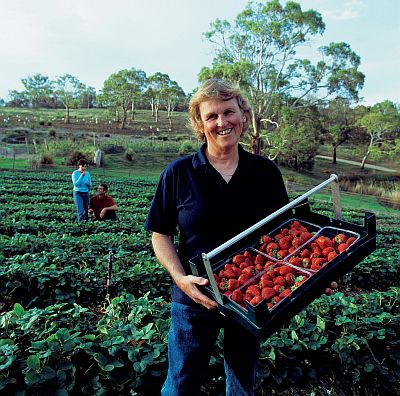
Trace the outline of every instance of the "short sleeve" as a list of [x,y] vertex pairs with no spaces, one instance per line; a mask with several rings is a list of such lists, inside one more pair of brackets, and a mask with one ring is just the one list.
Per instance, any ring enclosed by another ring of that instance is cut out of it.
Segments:
[[146,219],[145,228],[148,231],[156,232],[165,235],[172,236],[174,233],[177,226],[177,214],[176,189],[176,179],[173,168],[169,167],[161,175]]

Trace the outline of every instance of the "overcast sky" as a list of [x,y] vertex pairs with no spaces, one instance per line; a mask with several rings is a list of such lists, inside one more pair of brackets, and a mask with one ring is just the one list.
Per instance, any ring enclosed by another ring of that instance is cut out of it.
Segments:
[[[21,79],[40,72],[52,79],[66,73],[74,75],[82,82],[100,90],[105,79],[119,70],[132,67],[143,70],[149,75],[159,72],[166,73],[188,93],[197,86],[197,76],[202,66],[210,66],[212,59],[212,47],[202,36],[216,18],[232,21],[248,2],[237,0],[9,0],[0,0],[0,98],[7,98],[9,90],[23,91]],[[361,94],[367,106],[387,99],[400,103],[400,0],[299,0],[303,10],[312,8],[320,12],[326,25],[326,30],[323,36],[314,41],[315,47],[341,41],[347,42],[361,58],[360,70],[367,76]]]

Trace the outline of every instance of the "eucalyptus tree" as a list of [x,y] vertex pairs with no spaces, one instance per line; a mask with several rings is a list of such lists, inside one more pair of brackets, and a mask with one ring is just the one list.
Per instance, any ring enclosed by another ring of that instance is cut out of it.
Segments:
[[171,83],[170,77],[166,74],[158,72],[148,77],[147,82],[147,96],[150,100],[152,110],[152,114],[155,118],[155,122],[158,123],[159,119],[159,111],[161,103],[165,100],[167,90]]
[[398,150],[398,146],[400,135],[400,107],[389,100],[386,100],[371,107],[369,111],[365,113],[362,117],[358,119],[357,123],[364,131],[368,136],[369,140],[367,148],[360,165],[360,169],[364,169],[368,157],[375,151],[386,151],[385,156],[386,158],[391,157],[391,150]]
[[297,107],[315,104],[336,96],[345,96],[357,102],[359,90],[363,87],[364,76],[358,69],[360,62],[359,56],[345,43],[332,43],[319,49],[322,59],[314,64],[309,60],[297,56],[298,50],[308,44],[314,36],[323,34],[325,25],[319,12],[313,10],[303,11],[298,3],[291,1],[282,6],[278,0],[262,3],[249,3],[237,17],[233,23],[218,19],[211,24],[211,29],[203,35],[214,45],[215,56],[211,67],[204,67],[199,74],[199,81],[212,77],[222,77],[237,83],[246,91],[253,111],[251,138],[251,145],[257,154],[260,150],[261,131],[277,124],[279,117],[274,110],[283,103],[290,107]]
[[89,109],[94,107],[96,99],[96,90],[94,87],[88,86],[84,86],[81,91],[79,101],[80,101],[79,106],[81,108],[85,108]]
[[9,99],[7,102],[7,106],[12,107],[27,107],[31,104],[31,99],[27,92],[28,91],[22,91],[12,90],[8,92]]
[[168,117],[170,127],[172,127],[172,114],[176,109],[178,105],[186,102],[186,94],[176,81],[170,81],[168,86],[166,87],[164,91],[166,103],[167,113],[167,119]]
[[328,106],[320,109],[322,129],[321,129],[323,136],[323,142],[331,145],[332,149],[332,164],[337,164],[337,148],[343,144],[351,138],[352,132],[355,128],[356,117],[355,116],[355,110],[349,105],[349,101],[344,98],[337,98],[329,102]]
[[78,78],[70,74],[66,73],[55,80],[55,94],[58,100],[62,103],[65,108],[65,117],[64,122],[68,124],[70,121],[70,109],[78,107],[81,94],[85,87],[79,80]]
[[50,98],[52,94],[53,90],[53,83],[47,76],[37,73],[32,76],[29,76],[21,80],[26,90],[26,94],[29,98],[32,107],[35,108],[48,106],[51,101]]
[[116,110],[122,110],[122,118],[120,126],[121,129],[126,128],[128,109],[134,109],[135,98],[142,93],[145,86],[146,79],[146,75],[144,71],[132,68],[130,69],[124,69],[113,74],[104,82],[101,97],[102,102]]

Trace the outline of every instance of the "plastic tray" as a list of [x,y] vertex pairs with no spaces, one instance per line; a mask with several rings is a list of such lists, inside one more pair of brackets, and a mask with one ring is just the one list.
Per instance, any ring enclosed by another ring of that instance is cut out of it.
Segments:
[[[347,248],[319,270],[315,271],[308,268],[298,268],[304,273],[308,273],[307,280],[299,286],[290,294],[272,307],[268,307],[268,302],[264,300],[254,306],[247,302],[242,306],[233,301],[229,292],[221,294],[222,304],[218,303],[219,311],[227,317],[238,322],[254,334],[262,339],[266,338],[286,323],[295,315],[321,294],[330,282],[341,277],[376,249],[376,219],[374,214],[367,212],[364,217],[364,225],[359,225],[331,218],[311,211],[308,201],[304,200],[303,204],[283,214],[280,225],[272,225],[270,230],[264,228],[253,233],[250,237],[235,246],[225,257],[217,256],[210,265],[214,273],[235,256],[247,250],[255,253],[259,251],[261,236],[270,235],[286,227],[290,222],[295,220],[305,223],[309,227],[314,227],[315,234],[308,241],[301,245],[293,252],[282,260],[278,261],[273,257],[267,257],[272,261],[274,266],[290,263],[290,258],[295,256],[321,236],[332,237],[339,233],[356,238],[354,242]],[[193,275],[207,277],[201,256],[197,256],[189,261]],[[207,286],[204,289],[205,293],[218,302],[211,287]],[[252,281],[258,281],[266,269],[254,274]]]

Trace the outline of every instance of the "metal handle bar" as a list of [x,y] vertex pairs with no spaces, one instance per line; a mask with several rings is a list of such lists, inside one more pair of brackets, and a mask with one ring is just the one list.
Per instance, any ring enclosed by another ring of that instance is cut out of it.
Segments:
[[295,199],[276,211],[266,217],[247,229],[232,238],[211,251],[207,254],[203,253],[202,257],[207,256],[208,259],[210,259],[221,252],[252,232],[256,230],[271,220],[275,218],[287,210],[293,207],[306,198],[325,187],[334,181],[338,181],[338,177],[336,174],[332,174],[330,178],[313,188],[299,197]]

